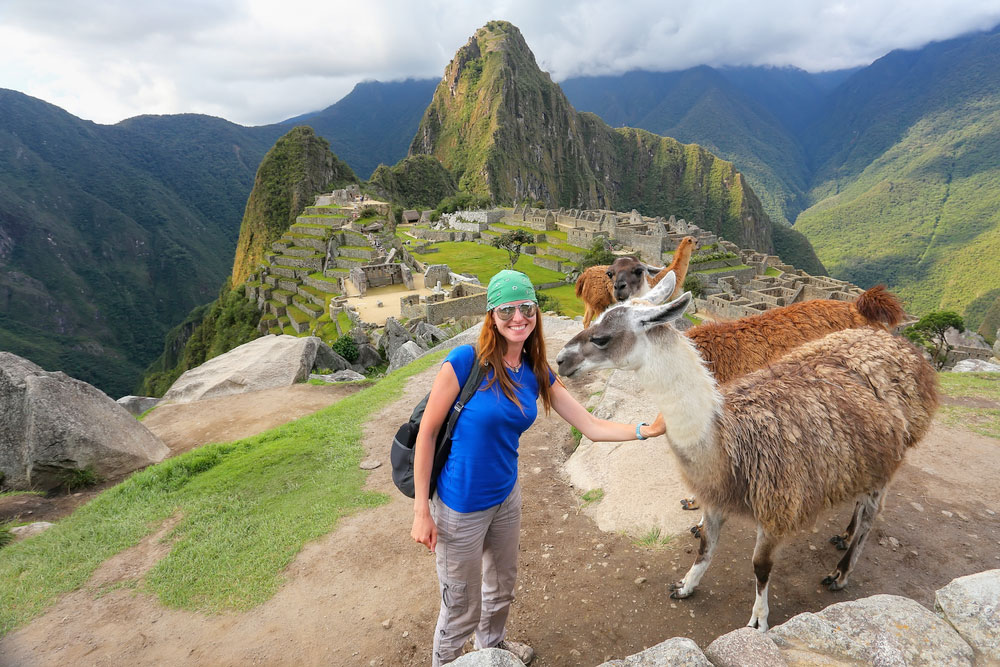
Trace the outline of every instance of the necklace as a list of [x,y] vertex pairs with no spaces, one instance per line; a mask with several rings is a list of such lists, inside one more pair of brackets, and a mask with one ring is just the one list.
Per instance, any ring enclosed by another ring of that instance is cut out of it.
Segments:
[[522,363],[518,363],[516,366],[512,365],[504,359],[503,362],[505,366],[509,369],[514,372],[518,372],[521,369]]

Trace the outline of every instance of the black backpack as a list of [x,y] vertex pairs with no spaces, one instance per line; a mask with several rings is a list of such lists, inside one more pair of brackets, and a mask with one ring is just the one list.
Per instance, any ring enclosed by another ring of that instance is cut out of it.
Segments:
[[[390,455],[393,482],[402,493],[408,497],[413,498],[415,494],[414,483],[414,450],[421,420],[429,397],[429,392],[415,407],[408,421],[399,428],[392,442]],[[454,426],[462,410],[479,386],[484,376],[484,370],[476,358],[468,378],[463,386],[446,422],[439,431],[436,441],[430,481],[429,496],[433,496],[437,479],[450,453]]]

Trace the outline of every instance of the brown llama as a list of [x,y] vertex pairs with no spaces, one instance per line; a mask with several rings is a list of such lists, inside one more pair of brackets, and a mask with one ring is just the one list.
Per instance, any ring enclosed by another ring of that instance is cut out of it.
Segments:
[[[763,368],[798,346],[839,330],[862,327],[891,328],[903,320],[904,312],[900,301],[881,284],[864,292],[853,302],[820,299],[797,303],[733,321],[706,323],[689,329],[685,333],[695,344],[699,353],[717,382],[724,385],[750,372]],[[698,509],[697,501],[692,497],[680,500],[683,509]],[[699,528],[695,526],[691,530],[697,538]]]
[[671,269],[682,284],[696,243],[694,237],[687,236],[682,239],[674,253],[671,264],[666,268],[651,267],[630,256],[619,257],[610,265],[601,265],[587,268],[576,281],[576,296],[585,302],[585,310],[583,322],[584,329],[612,304],[643,295],[659,282]]
[[694,237],[686,236],[679,243],[677,248],[674,253],[671,264],[658,273],[651,281],[651,286],[655,286],[670,272],[674,273],[676,284],[674,292],[670,298],[674,298],[679,295],[688,272],[691,257],[696,247],[696,241]]
[[[611,308],[590,328],[576,335],[558,355],[559,373],[568,376],[591,369],[614,368],[635,370],[641,384],[653,395],[666,419],[666,435],[686,482],[696,491],[706,510],[698,555],[684,579],[671,586],[673,599],[690,597],[710,564],[725,517],[738,514],[755,520],[758,535],[753,555],[756,595],[749,626],[765,630],[768,626],[768,585],[775,551],[786,537],[811,524],[827,506],[853,500],[857,503],[848,529],[846,553],[822,583],[835,591],[845,586],[879,512],[889,484],[909,448],[918,443],[928,429],[938,402],[936,374],[920,352],[906,341],[883,330],[867,327],[841,330],[802,345],[768,367],[719,387],[689,337],[680,334],[672,325],[691,302],[690,292],[662,306],[631,302]],[[673,279],[667,278],[646,296],[654,304],[673,291]]]

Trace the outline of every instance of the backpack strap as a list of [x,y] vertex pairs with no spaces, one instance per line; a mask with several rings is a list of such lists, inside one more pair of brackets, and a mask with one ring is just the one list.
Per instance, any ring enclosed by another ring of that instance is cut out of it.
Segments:
[[[473,366],[463,386],[448,418],[444,435],[446,439],[450,440],[456,422],[460,414],[467,403],[478,389],[484,375],[484,368],[479,362],[478,355],[473,359]],[[477,349],[473,347],[474,351]]]

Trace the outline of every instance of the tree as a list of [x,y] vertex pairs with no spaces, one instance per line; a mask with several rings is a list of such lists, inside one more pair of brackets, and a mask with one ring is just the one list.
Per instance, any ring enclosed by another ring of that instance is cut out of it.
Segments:
[[513,269],[521,253],[521,249],[524,244],[534,242],[534,236],[530,233],[521,229],[515,229],[503,233],[499,236],[492,239],[491,246],[505,250],[508,254],[509,258],[509,268]]
[[578,264],[578,268],[581,273],[590,266],[601,265],[609,265],[614,262],[615,257],[611,251],[609,238],[599,237],[594,240],[590,249],[586,252],[581,260]]
[[939,370],[944,366],[947,360],[948,353],[953,347],[946,342],[945,335],[948,329],[954,328],[961,332],[965,330],[963,318],[953,311],[934,311],[924,316],[915,324],[910,326],[903,332],[904,336],[916,344],[923,346],[930,354],[934,363]]

